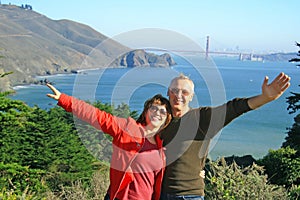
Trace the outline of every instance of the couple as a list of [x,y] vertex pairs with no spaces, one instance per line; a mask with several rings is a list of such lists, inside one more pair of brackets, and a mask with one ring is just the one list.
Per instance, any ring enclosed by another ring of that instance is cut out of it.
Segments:
[[146,200],[204,199],[204,180],[200,173],[204,167],[209,141],[214,136],[225,126],[237,117],[246,112],[257,108],[280,97],[290,84],[290,77],[281,72],[269,85],[267,76],[263,82],[261,94],[248,98],[236,98],[222,105],[215,107],[200,107],[192,110],[188,105],[194,94],[194,85],[192,80],[182,74],[172,80],[168,89],[169,100],[160,95],[156,95],[145,102],[143,112],[136,121],[131,118],[124,119],[113,116],[73,97],[60,93],[56,88],[49,84],[46,85],[54,92],[46,95],[58,101],[58,105],[83,120],[113,137],[113,151],[110,168],[110,186],[107,192],[106,199]]

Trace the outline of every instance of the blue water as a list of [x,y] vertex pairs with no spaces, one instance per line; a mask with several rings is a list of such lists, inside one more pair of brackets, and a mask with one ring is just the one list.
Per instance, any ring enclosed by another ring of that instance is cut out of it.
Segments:
[[[145,100],[155,94],[160,93],[166,96],[167,87],[171,79],[177,74],[181,72],[191,77],[195,83],[195,97],[191,104],[194,108],[201,105],[217,105],[222,103],[235,97],[247,97],[259,94],[261,91],[261,86],[264,76],[268,75],[271,81],[279,73],[283,71],[291,76],[291,86],[282,97],[277,100],[258,109],[250,112],[237,119],[223,129],[221,133],[217,135],[212,143],[209,155],[213,160],[221,156],[241,155],[251,154],[256,158],[260,158],[268,153],[268,149],[279,149],[286,135],[286,128],[292,126],[294,115],[288,115],[286,99],[292,91],[299,92],[299,79],[300,69],[296,67],[296,64],[285,62],[262,62],[240,61],[235,58],[216,57],[209,61],[192,61],[198,59],[193,55],[189,57],[188,55],[184,58],[181,56],[175,56],[175,60],[179,64],[171,68],[113,68],[102,70],[91,70],[78,74],[58,75],[52,76],[38,77],[40,80],[46,78],[55,83],[55,85],[60,91],[84,100],[100,100],[105,103],[111,103],[116,106],[122,103],[128,104],[132,110],[141,111]],[[31,106],[37,105],[42,108],[48,109],[54,106],[57,102],[45,96],[51,92],[46,86],[34,85],[17,87],[16,88],[17,93],[10,98],[24,101]]]

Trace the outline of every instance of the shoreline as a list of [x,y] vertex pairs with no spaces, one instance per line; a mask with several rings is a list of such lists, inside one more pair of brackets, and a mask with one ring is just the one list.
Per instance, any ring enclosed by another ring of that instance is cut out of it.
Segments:
[[[34,76],[30,78],[33,79],[29,82],[21,84],[15,84],[11,86],[12,93],[15,89],[25,88],[28,86],[41,85],[45,85],[45,81],[48,81],[44,79],[46,79],[50,77],[60,76],[64,76],[80,74],[88,74],[85,72],[92,71],[107,69],[125,69],[130,67],[116,66],[114,67],[100,67],[96,68],[78,69],[74,69],[68,72],[59,72],[50,74],[40,75],[32,75]],[[43,79],[45,80],[40,80]]]
[[[44,81],[48,79],[47,78],[51,77],[62,76],[69,76],[79,74],[85,73],[83,72],[88,71],[99,70],[103,68],[91,68],[89,69],[80,69],[72,70],[69,72],[60,72],[51,74],[41,75],[35,75],[32,77],[32,81],[28,82],[28,83],[12,85],[11,87],[13,91],[16,90],[32,86],[44,85],[46,84],[42,84],[42,82],[47,83]],[[44,80],[42,80],[43,78]]]

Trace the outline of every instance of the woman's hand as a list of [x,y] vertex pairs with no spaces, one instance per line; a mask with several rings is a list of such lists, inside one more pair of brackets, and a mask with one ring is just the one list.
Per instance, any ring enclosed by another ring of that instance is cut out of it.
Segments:
[[47,96],[54,99],[58,101],[60,97],[61,93],[61,92],[56,89],[55,87],[48,83],[46,85],[51,89],[54,94],[47,94]]

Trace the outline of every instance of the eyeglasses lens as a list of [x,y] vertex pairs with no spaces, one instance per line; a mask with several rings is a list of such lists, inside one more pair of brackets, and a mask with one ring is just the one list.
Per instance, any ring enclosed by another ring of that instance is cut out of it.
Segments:
[[167,115],[167,111],[164,109],[160,109],[156,106],[152,106],[148,109],[152,112],[156,112],[159,111],[160,115],[166,116]]

